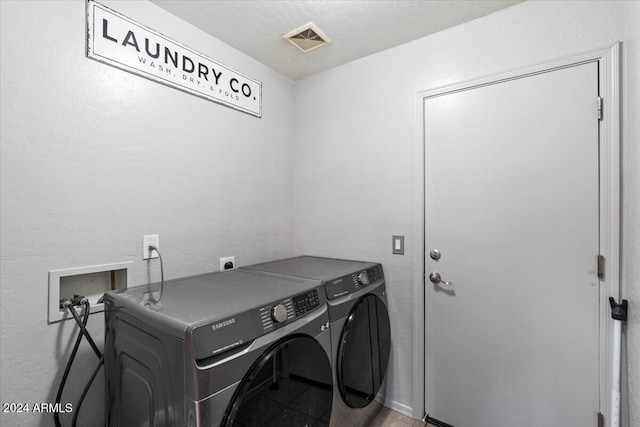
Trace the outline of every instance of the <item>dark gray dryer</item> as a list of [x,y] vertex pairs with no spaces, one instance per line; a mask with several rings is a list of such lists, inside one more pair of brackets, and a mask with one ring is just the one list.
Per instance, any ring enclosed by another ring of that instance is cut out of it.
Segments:
[[333,387],[330,360],[330,334],[325,292],[317,281],[261,275],[238,270],[184,278],[105,294],[106,315],[105,361],[108,427],[166,426],[208,427],[255,426],[327,426],[331,413]]
[[389,358],[391,341],[385,282],[382,266],[376,263],[307,256],[296,257],[244,267],[243,269],[283,277],[317,280],[324,285],[329,305],[329,317],[331,324],[332,348],[332,363],[334,374],[334,399],[331,425],[343,425],[368,426],[379,410],[385,398],[385,380]]

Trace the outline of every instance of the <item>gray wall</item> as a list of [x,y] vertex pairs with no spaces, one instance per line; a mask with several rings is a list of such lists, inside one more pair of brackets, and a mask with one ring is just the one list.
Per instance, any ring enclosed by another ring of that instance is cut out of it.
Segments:
[[[219,269],[218,257],[234,255],[239,263],[246,264],[291,255],[291,177],[294,83],[148,2],[102,2],[120,12],[263,83],[263,118],[259,119],[85,58],[85,5],[83,1],[43,1],[1,2],[1,231],[1,402],[54,402],[56,388],[77,331],[72,321],[47,325],[48,274],[49,270],[134,260],[136,285],[160,279],[159,261],[142,262],[142,234],[158,234],[167,279]],[[66,395],[75,402],[96,360],[85,342]],[[97,382],[83,411],[80,426],[97,425],[102,418],[103,383]],[[1,414],[0,425],[53,426],[51,416]],[[89,330],[102,342],[103,315],[91,315]],[[92,422],[89,418],[91,410],[97,411]]]
[[[420,117],[417,113],[416,98],[418,92],[455,82],[509,70],[623,41],[624,92],[623,161],[623,294],[633,306],[640,307],[640,210],[639,206],[640,182],[640,139],[637,120],[640,115],[638,78],[640,10],[637,2],[542,2],[528,1],[479,19],[296,82],[296,98],[294,178],[294,240],[299,251],[351,258],[363,258],[382,261],[386,272],[394,342],[392,352],[387,405],[409,414],[421,398],[412,394],[413,358],[414,288],[422,284],[414,281],[414,272],[422,267],[413,261],[420,258],[420,231],[416,229],[415,212],[419,212],[422,201],[417,174],[419,168]],[[629,321],[628,340],[629,395],[623,397],[631,403],[632,426],[640,426],[640,316],[637,309]],[[391,234],[407,235],[405,256],[391,255]]]
[[[84,5],[83,1],[13,2],[0,1],[1,59],[0,248],[1,402],[51,402],[76,330],[70,322],[47,325],[47,273],[53,269],[134,260],[137,285],[160,279],[158,265],[141,261],[141,234],[159,233],[167,278],[217,270],[219,256],[235,255],[240,265],[300,253],[382,261],[387,275],[394,338],[388,405],[410,414],[413,408],[413,300],[416,240],[415,213],[421,203],[416,175],[419,134],[415,98],[418,91],[623,41],[623,294],[634,307],[640,307],[640,132],[640,96],[637,78],[640,72],[640,2],[529,2],[294,83],[145,1],[103,3],[219,61],[263,82],[263,119],[258,119],[84,58]],[[627,359],[631,419],[625,425],[640,427],[640,310],[634,310],[629,321]],[[81,418],[82,425],[95,425],[102,419],[102,385],[98,381]],[[51,416],[0,414],[0,425],[51,426]],[[406,256],[391,256],[391,234],[406,234]],[[84,344],[75,369],[91,369],[95,359]],[[102,316],[91,316],[90,331],[99,338],[103,330]],[[87,376],[72,379],[68,392],[75,400]]]

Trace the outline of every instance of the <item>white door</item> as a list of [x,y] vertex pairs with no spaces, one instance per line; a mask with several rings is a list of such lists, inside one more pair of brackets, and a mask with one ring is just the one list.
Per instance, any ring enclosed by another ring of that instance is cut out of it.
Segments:
[[[596,269],[599,243],[598,190],[598,63],[593,62],[425,99],[425,306],[425,408],[429,417],[457,427],[512,427],[595,426],[599,403],[599,281]],[[440,272],[442,282],[436,285],[428,279],[431,272]],[[435,248],[441,253],[436,262],[428,253]]]

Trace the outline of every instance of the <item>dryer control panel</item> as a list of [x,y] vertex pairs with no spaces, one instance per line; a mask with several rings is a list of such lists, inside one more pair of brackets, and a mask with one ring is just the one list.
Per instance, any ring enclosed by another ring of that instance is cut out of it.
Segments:
[[374,266],[333,280],[327,281],[325,286],[327,294],[327,298],[330,300],[355,292],[365,287],[378,282],[384,279],[384,275],[381,264],[378,264]]

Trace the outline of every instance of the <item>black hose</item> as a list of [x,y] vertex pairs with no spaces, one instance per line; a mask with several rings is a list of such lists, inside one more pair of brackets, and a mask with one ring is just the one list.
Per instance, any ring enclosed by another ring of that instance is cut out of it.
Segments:
[[[79,325],[82,325],[82,327],[78,334],[77,338],[70,357],[68,361],[59,387],[57,392],[56,399],[55,403],[60,405],[62,393],[68,377],[73,361],[74,360],[82,338],[83,334],[83,330],[86,330],[86,325],[88,321],[89,313],[90,309],[86,309],[83,318],[81,322],[76,312],[75,317]],[[62,427],[60,421],[58,412],[54,412],[54,420],[56,427]],[[64,303],[64,307],[68,309],[73,307],[70,301]]]
[[152,252],[150,251],[155,251],[158,255],[158,256],[160,263],[161,276],[160,291],[159,297],[156,300],[153,296],[151,291],[148,294],[148,300],[153,303],[159,303],[162,298],[164,286],[164,279],[163,262],[162,257],[157,247],[152,245],[149,245],[148,249],[150,254]]
[[[79,317],[73,305],[70,305],[67,307],[75,319],[82,332],[94,351],[98,358],[102,358],[102,354],[95,343],[93,339],[86,329],[86,325],[81,322]],[[90,305],[88,299],[82,299],[85,306],[85,314],[89,313],[90,309]]]
[[76,427],[77,419],[83,402],[92,384],[100,369],[104,363],[104,356],[102,356],[99,362],[92,375],[87,383],[79,400],[75,408],[74,409],[74,413],[72,423],[72,427]]
[[152,250],[153,250],[158,254],[159,262],[160,260],[161,278],[161,283],[163,286],[164,282],[164,278],[163,263],[161,254],[156,246],[151,246]]

